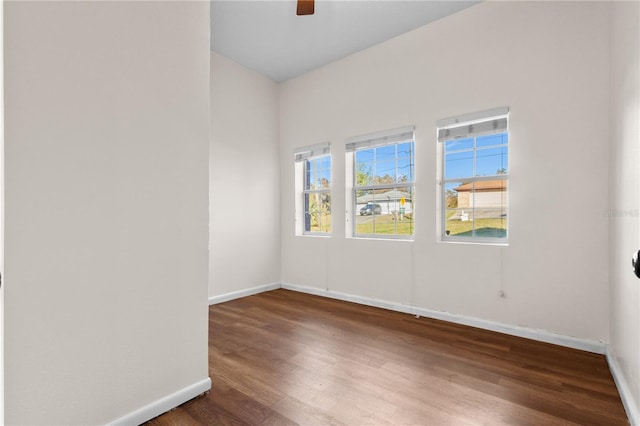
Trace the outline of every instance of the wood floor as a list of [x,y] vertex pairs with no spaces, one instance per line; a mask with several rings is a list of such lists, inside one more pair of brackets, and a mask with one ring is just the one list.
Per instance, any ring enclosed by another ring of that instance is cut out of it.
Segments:
[[211,391],[149,422],[153,425],[460,425],[628,425],[621,401],[603,356],[440,321],[298,293],[281,289],[209,307],[209,370],[213,385]]

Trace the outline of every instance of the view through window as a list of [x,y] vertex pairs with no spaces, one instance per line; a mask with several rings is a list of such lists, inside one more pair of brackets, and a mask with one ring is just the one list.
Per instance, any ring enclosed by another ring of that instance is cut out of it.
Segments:
[[465,240],[505,242],[508,234],[508,137],[506,111],[503,115],[476,119],[470,123],[466,123],[462,120],[449,127],[439,129],[439,139],[443,144],[442,152],[443,158],[443,240]]
[[304,164],[304,231],[310,233],[331,233],[331,159],[330,155],[324,155],[322,156],[306,160]]
[[408,238],[414,235],[414,152],[413,129],[377,139],[365,140],[347,146],[347,150],[352,149],[354,153],[354,206],[355,226],[354,235],[381,238]]
[[296,212],[296,235],[315,234],[329,234],[331,230],[331,201],[332,165],[330,147],[329,142],[311,146],[298,148],[295,152],[295,160]]

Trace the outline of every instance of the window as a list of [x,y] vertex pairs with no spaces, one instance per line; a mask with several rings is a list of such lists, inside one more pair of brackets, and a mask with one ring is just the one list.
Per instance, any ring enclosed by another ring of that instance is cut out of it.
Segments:
[[353,189],[350,194],[353,220],[352,235],[358,237],[393,238],[412,238],[414,233],[414,128],[409,127],[376,134],[352,138],[347,141],[346,149],[348,156],[347,164],[353,163]]
[[497,109],[438,121],[438,140],[441,144],[442,166],[441,192],[442,198],[442,240],[446,241],[495,242],[506,243],[508,234],[508,108]]
[[296,211],[296,235],[313,234],[329,234],[331,230],[331,166],[330,143],[297,149],[295,153],[297,190]]

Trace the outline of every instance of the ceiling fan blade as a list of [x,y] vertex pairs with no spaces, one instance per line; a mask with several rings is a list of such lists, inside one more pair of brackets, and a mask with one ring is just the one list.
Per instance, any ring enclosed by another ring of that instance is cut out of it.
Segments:
[[297,3],[297,15],[313,15],[314,13],[314,0],[298,0]]

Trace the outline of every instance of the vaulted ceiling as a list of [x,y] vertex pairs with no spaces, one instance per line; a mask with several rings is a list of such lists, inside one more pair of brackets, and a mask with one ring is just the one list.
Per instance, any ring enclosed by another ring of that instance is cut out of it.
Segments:
[[316,0],[314,16],[296,16],[296,2],[292,0],[260,0],[254,1],[232,0],[212,0],[211,5],[211,50],[216,52],[246,67],[254,70],[278,82],[284,81],[439,19],[473,5],[479,1],[363,0]]

